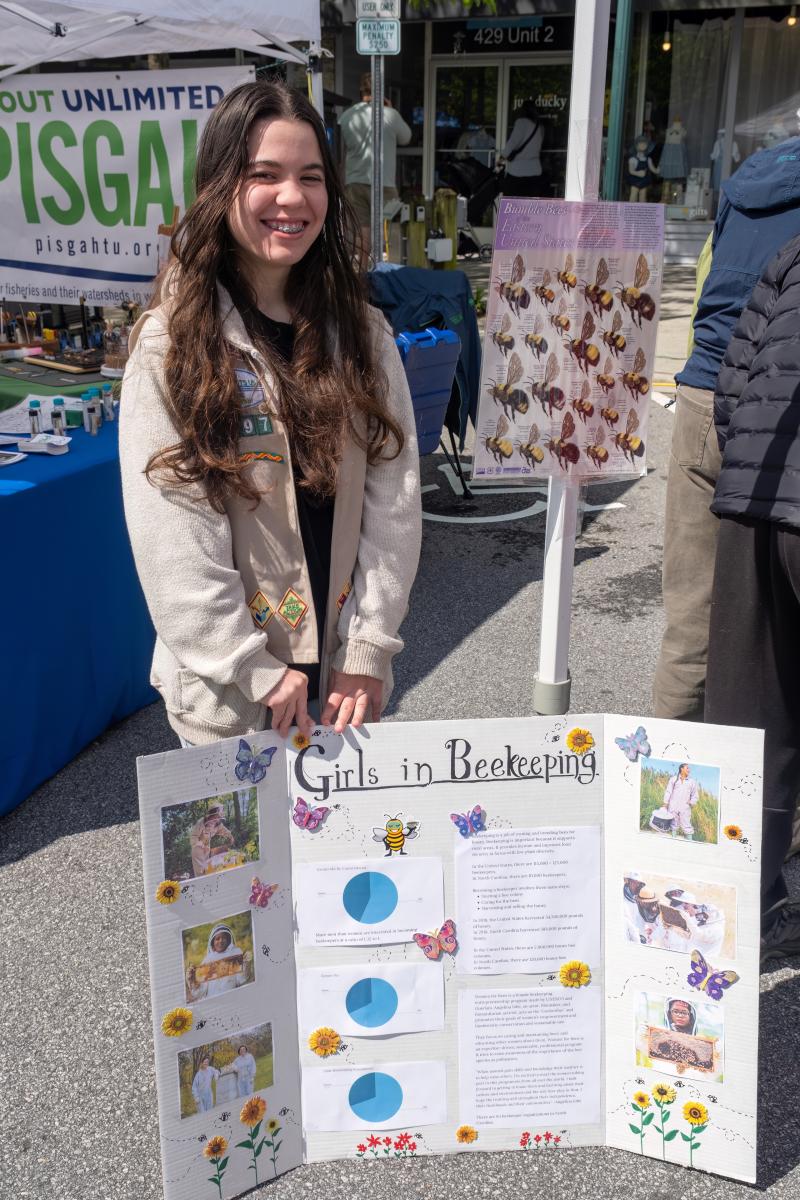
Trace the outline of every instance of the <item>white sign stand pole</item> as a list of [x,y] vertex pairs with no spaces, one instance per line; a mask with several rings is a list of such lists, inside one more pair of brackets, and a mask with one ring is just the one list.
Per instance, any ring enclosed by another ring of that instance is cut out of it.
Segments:
[[372,139],[373,161],[371,203],[371,247],[373,268],[383,262],[383,118],[384,96],[384,71],[382,55],[371,55],[372,88]]
[[[539,666],[534,685],[533,706],[536,713],[546,715],[567,713],[569,707],[571,682],[568,666],[568,658],[579,485],[573,481],[551,478],[548,487],[548,509],[546,526]],[[610,0],[576,0],[575,36],[573,52],[565,198],[569,200],[594,200],[598,198],[606,68],[610,18]]]

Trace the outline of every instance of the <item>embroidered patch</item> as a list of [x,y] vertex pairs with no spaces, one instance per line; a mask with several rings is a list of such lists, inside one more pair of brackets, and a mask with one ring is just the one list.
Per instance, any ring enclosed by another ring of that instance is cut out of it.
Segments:
[[253,371],[243,368],[236,368],[235,372],[237,383],[242,399],[242,407],[247,408],[256,408],[264,402],[265,398],[262,386],[258,376]]
[[264,594],[259,590],[248,603],[248,607],[250,611],[254,621],[259,628],[263,629],[267,624],[274,614],[274,610]]
[[308,610],[308,605],[294,590],[288,589],[278,608],[277,612],[293,629],[297,627]]
[[341,612],[345,602],[352,589],[352,581],[348,581],[338,598],[336,603],[337,611]]
[[245,415],[239,417],[239,427],[238,431],[241,438],[267,435],[273,433],[273,426],[269,416],[262,413],[254,413]]
[[244,463],[267,460],[276,463],[284,463],[284,456],[265,451],[250,451],[239,456],[239,460]]

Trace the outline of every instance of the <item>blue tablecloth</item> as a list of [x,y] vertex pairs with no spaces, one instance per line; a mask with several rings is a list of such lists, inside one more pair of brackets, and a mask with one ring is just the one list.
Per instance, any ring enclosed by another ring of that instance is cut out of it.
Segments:
[[124,522],[118,456],[118,424],[105,424],[96,437],[74,429],[69,454],[62,456],[31,455],[18,464],[0,468],[0,542],[3,565],[0,593],[0,625],[3,646],[0,673],[0,813],[12,809],[105,729],[157,697],[148,680],[155,635],[138,582]]

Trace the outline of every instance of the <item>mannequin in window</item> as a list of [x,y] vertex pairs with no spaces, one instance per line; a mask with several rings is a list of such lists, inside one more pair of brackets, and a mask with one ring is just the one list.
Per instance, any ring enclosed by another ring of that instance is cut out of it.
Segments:
[[629,189],[629,201],[634,202],[646,202],[648,198],[648,189],[659,171],[651,156],[651,144],[649,138],[643,133],[635,142],[633,151],[627,160],[625,176],[625,182]]
[[[723,155],[725,135],[725,128],[720,128],[717,132],[716,139],[711,151],[710,158],[712,164],[711,171],[711,187],[714,192],[718,192],[721,185],[722,159]],[[738,144],[734,139],[732,143],[731,158],[732,165],[738,165],[741,160],[741,156]]]
[[680,116],[675,116],[666,131],[664,139],[664,145],[659,165],[662,178],[666,184],[676,185],[669,189],[672,195],[666,195],[665,199],[675,202],[678,198],[675,193],[677,185],[683,185],[688,175],[688,156],[686,144],[687,132]]

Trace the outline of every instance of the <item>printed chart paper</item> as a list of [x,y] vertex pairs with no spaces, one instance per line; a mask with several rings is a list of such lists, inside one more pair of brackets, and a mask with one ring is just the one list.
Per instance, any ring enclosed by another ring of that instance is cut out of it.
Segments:
[[486,326],[472,478],[474,482],[552,476],[587,480],[645,473],[649,397],[654,366],[663,265],[663,207],[659,205],[506,198],[499,205]]
[[[759,731],[605,715],[515,720],[388,723],[342,734],[318,727],[309,743],[263,733],[139,760],[139,787],[165,1200],[227,1200],[303,1162],[406,1157],[477,1150],[521,1152],[605,1144],[652,1158],[753,1182],[756,1159],[762,736]],[[318,819],[305,825],[292,819],[300,800]]]

